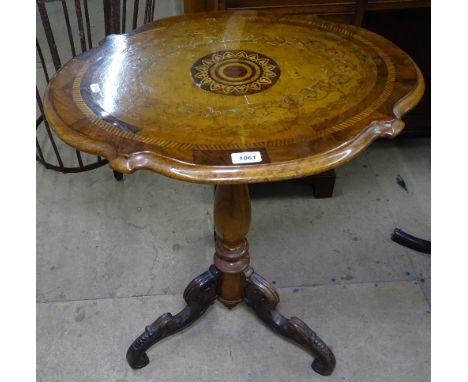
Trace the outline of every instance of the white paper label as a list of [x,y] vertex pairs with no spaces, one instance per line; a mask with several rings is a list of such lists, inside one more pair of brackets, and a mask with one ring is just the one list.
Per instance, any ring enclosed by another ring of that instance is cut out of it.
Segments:
[[99,84],[95,83],[94,83],[90,85],[90,88],[93,93],[96,93],[100,91],[100,87]]
[[234,164],[256,163],[262,162],[261,152],[257,151],[253,151],[251,152],[244,152],[232,153],[231,156],[233,165]]

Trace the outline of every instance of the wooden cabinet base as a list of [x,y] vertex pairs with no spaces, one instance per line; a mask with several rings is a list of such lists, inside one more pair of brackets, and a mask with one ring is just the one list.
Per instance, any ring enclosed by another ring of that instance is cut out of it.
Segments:
[[240,185],[218,185],[215,192],[214,217],[216,231],[214,265],[210,266],[209,270],[196,278],[189,284],[184,293],[184,299],[187,305],[183,310],[174,316],[170,313],[165,313],[150,325],[145,330],[132,344],[127,351],[127,361],[132,369],[139,369],[148,365],[149,361],[146,351],[161,340],[185,328],[201,317],[211,304],[217,299],[229,309],[244,301],[268,327],[310,352],[314,358],[311,369],[322,375],[330,375],[334,369],[336,362],[334,355],[330,349],[310,327],[297,317],[288,319],[275,310],[279,300],[279,295],[271,284],[253,271],[249,264],[250,260],[246,236],[250,223],[250,198],[247,184]]

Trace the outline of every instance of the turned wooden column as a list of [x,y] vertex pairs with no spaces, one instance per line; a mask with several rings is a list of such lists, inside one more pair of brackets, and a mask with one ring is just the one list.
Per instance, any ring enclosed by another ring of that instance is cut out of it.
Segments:
[[214,211],[214,217],[215,229],[217,237],[215,245],[216,249],[214,257],[214,264],[221,273],[221,279],[219,299],[226,307],[232,308],[242,301],[242,285],[241,276],[243,271],[248,267],[250,260],[248,249],[248,242],[245,237],[249,229],[251,217],[251,213],[250,198],[247,184],[240,185],[218,185],[215,192]]

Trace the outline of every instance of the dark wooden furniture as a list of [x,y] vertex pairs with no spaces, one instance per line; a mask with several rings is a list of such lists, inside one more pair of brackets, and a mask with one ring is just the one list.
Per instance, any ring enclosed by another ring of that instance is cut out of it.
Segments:
[[395,228],[391,236],[391,240],[395,242],[408,248],[413,249],[420,252],[430,254],[431,252],[431,242],[414,236],[398,228]]
[[431,129],[431,14],[431,10],[429,6],[423,6],[426,2],[410,2],[416,7],[398,8],[373,8],[365,13],[362,26],[387,38],[393,42],[412,57],[422,71],[426,84],[426,90],[421,100],[416,107],[405,116],[405,121],[406,127],[402,135],[405,137],[430,137]]
[[192,281],[183,295],[187,305],[177,316],[166,313],[146,328],[144,332],[129,348],[126,358],[132,368],[141,368],[149,362],[146,352],[151,345],[185,327],[201,316],[216,298],[230,309],[243,301],[273,330],[302,346],[315,357],[312,368],[321,375],[330,375],[334,368],[335,358],[329,347],[302,321],[295,317],[287,319],[275,310],[280,298],[273,286],[252,270],[246,236],[250,223],[250,199],[247,184],[298,178],[324,172],[351,160],[377,138],[394,138],[405,127],[401,117],[416,105],[424,91],[424,82],[420,71],[411,58],[388,40],[357,27],[328,22],[313,16],[273,15],[267,12],[220,12],[164,19],[145,26],[132,33],[108,37],[100,47],[76,57],[66,64],[49,83],[44,98],[45,113],[51,126],[64,141],[81,150],[105,157],[114,170],[124,173],[147,169],[184,181],[215,184],[214,218],[216,234],[214,263],[209,270]]

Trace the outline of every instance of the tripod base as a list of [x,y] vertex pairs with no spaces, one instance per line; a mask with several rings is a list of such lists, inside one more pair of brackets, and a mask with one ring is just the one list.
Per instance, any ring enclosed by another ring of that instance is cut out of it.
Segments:
[[[254,272],[249,265],[242,273],[242,298],[264,323],[274,331],[291,340],[310,352],[315,359],[312,364],[313,370],[322,375],[326,376],[331,374],[335,366],[336,361],[332,352],[316,333],[301,320],[295,317],[288,319],[283,316],[275,309],[280,299],[274,287],[263,278]],[[145,331],[134,341],[127,351],[127,360],[132,369],[138,369],[147,365],[149,361],[146,351],[161,340],[187,327],[201,316],[216,299],[220,297],[221,273],[213,264],[209,270],[193,280],[186,289],[184,293],[184,299],[187,305],[181,312],[174,316],[166,312],[150,325],[146,327]]]

